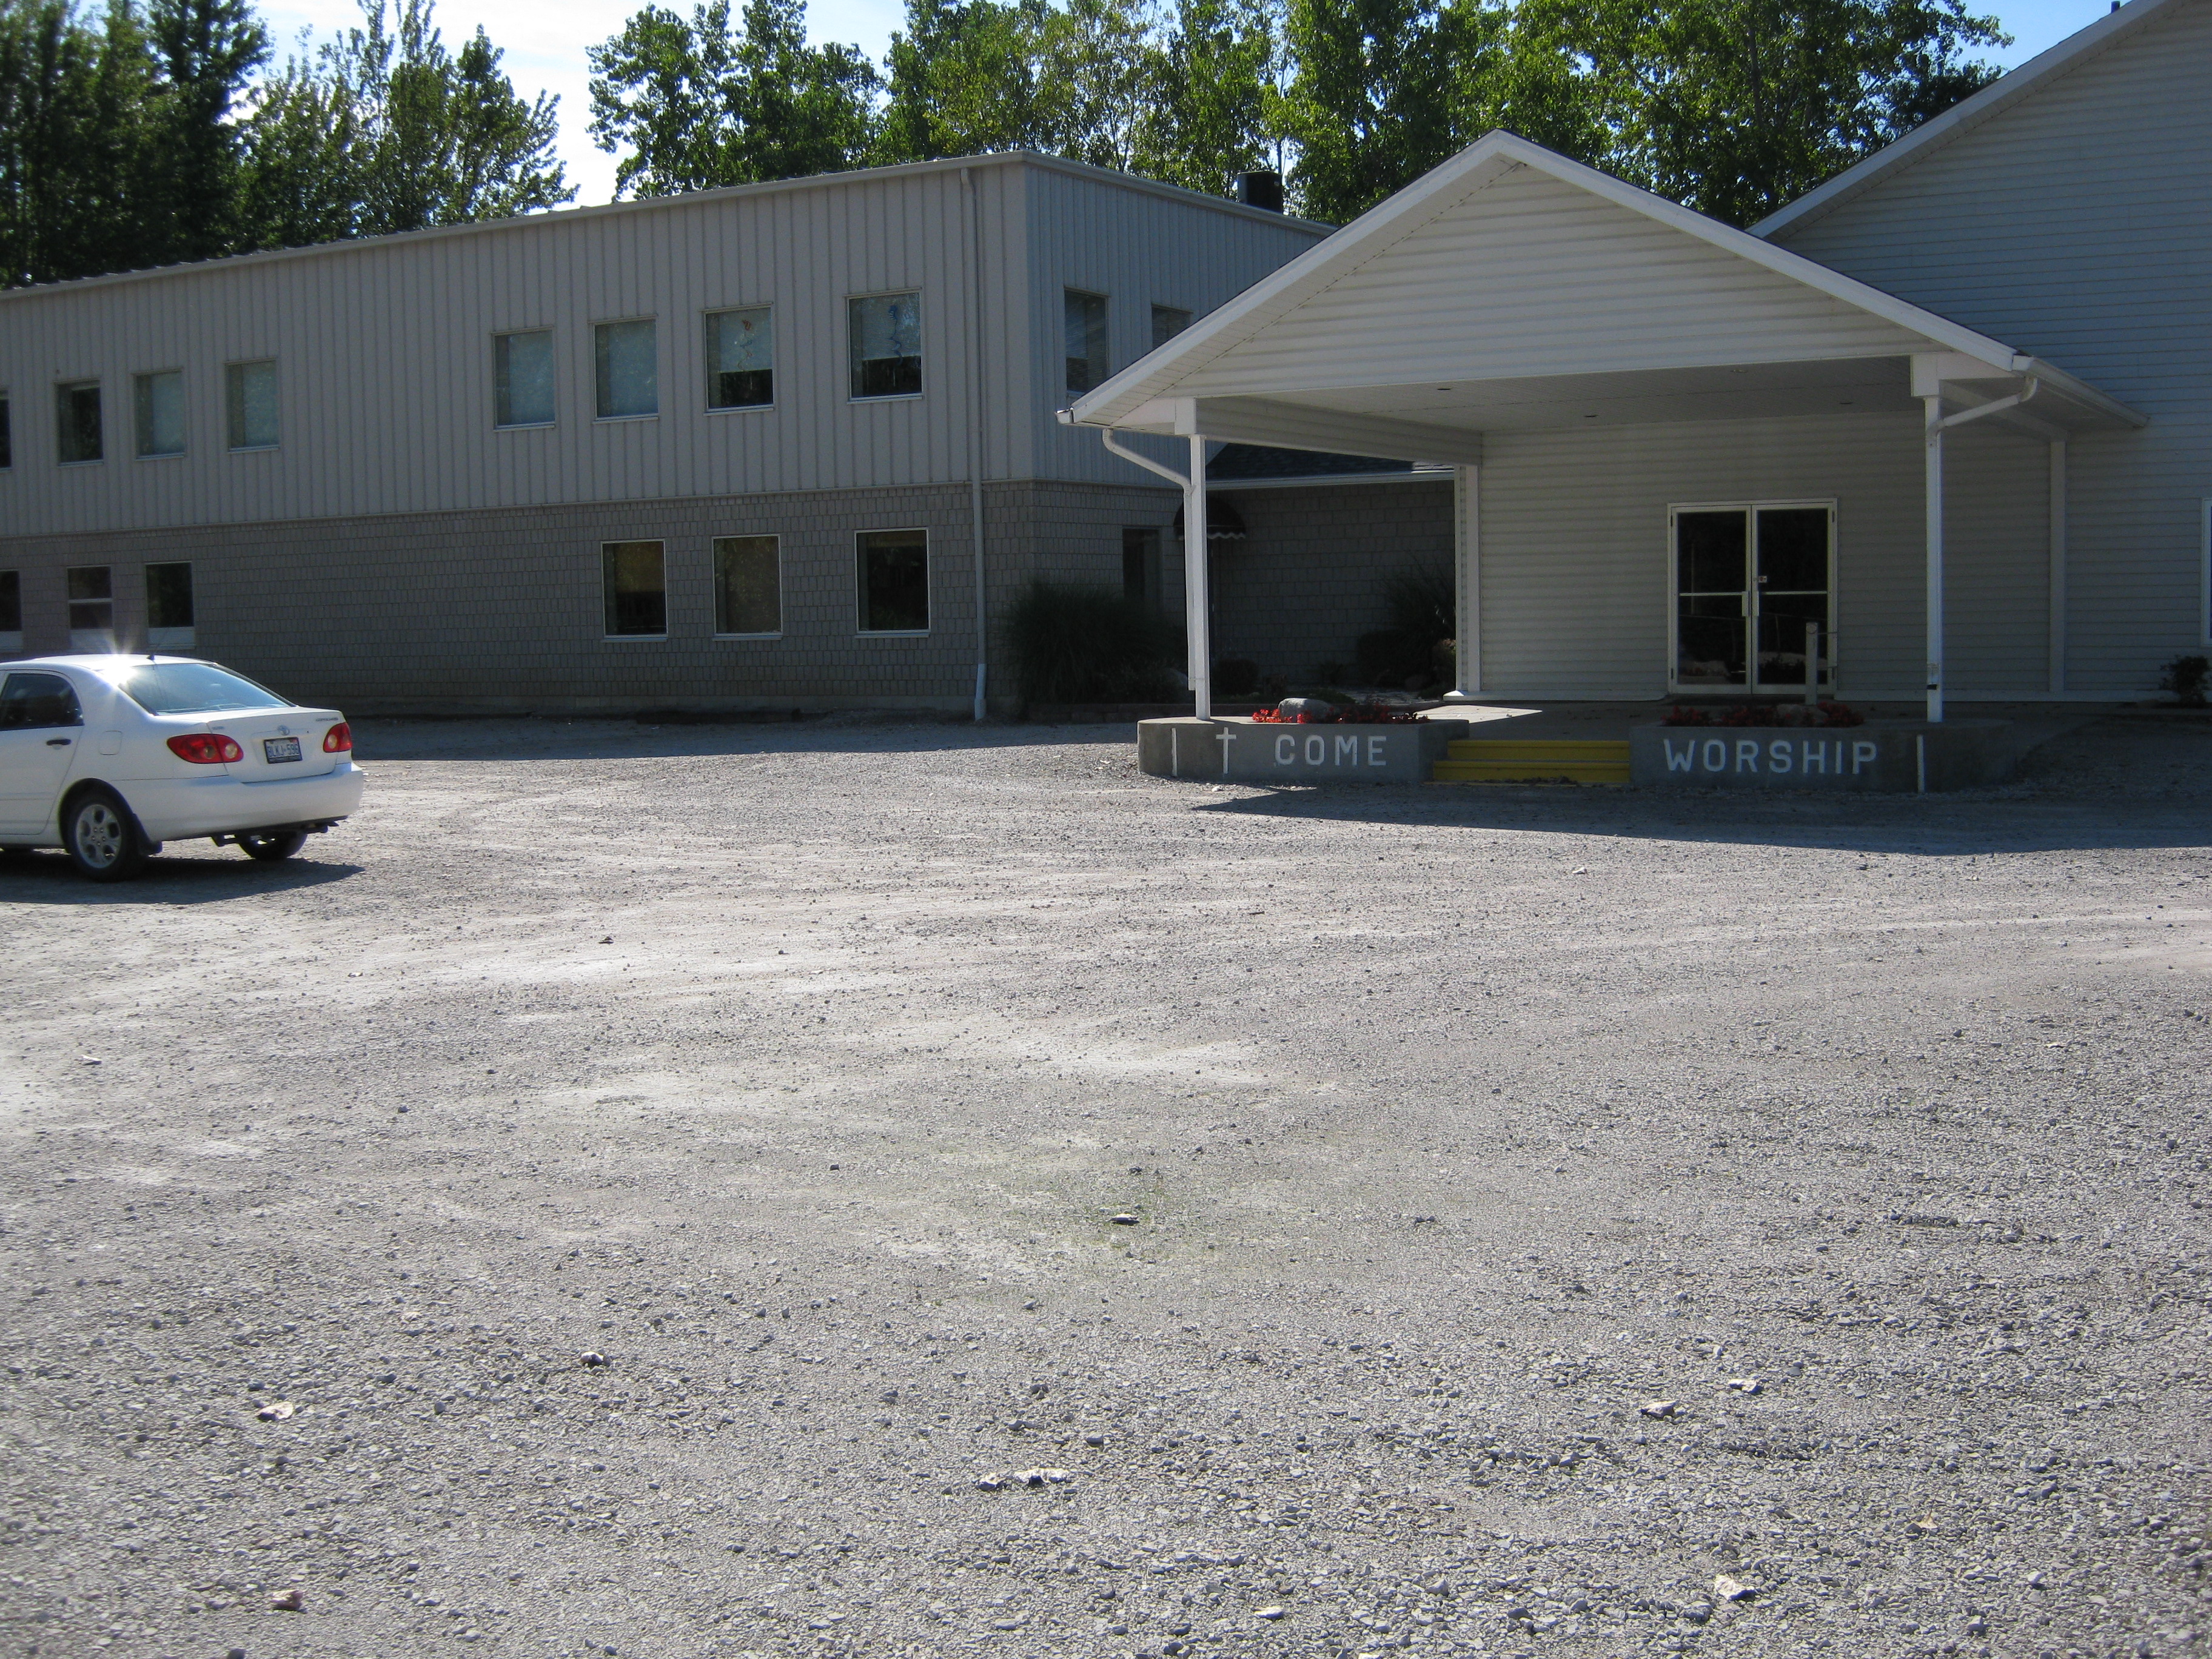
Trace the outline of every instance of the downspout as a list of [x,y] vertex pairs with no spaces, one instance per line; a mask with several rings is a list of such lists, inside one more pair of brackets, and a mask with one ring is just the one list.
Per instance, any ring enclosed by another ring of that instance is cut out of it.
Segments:
[[[1200,719],[1211,719],[1210,628],[1206,562],[1207,529],[1204,488],[1205,438],[1194,434],[1189,440],[1190,459],[1188,473],[1180,473],[1117,443],[1110,428],[1101,428],[1100,435],[1106,449],[1178,486],[1182,490],[1185,532],[1185,592],[1188,658],[1194,714]],[[1064,423],[1073,423],[1068,410],[1059,415]]]
[[983,276],[979,204],[971,168],[963,166],[960,170],[965,216],[969,222],[970,374],[969,496],[976,641],[972,718],[979,725],[987,716],[988,612],[988,609],[982,472],[986,459],[984,416]]

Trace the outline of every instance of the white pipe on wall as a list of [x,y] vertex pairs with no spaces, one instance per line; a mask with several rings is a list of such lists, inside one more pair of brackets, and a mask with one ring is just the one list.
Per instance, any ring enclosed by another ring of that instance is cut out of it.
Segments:
[[1463,465],[1455,469],[1455,629],[1454,689],[1447,694],[1448,700],[1462,700],[1479,696],[1481,689],[1480,538],[1480,467]]
[[2049,510],[2048,690],[2054,694],[2066,691],[2068,643],[2068,447],[2065,439],[2057,439],[2049,444]]
[[1941,723],[1944,717],[1944,572],[1942,441],[1944,426],[1941,394],[1924,397],[1926,611],[1926,719],[1932,723]]
[[970,373],[971,378],[969,494],[976,641],[972,718],[980,724],[987,715],[988,611],[985,553],[982,473],[986,459],[982,275],[981,215],[971,168],[961,168],[964,211],[969,221]]
[[1184,483],[1185,564],[1184,578],[1188,670],[1196,718],[1211,720],[1210,622],[1206,556],[1207,516],[1205,488],[1206,438],[1194,433],[1189,435],[1189,464]]

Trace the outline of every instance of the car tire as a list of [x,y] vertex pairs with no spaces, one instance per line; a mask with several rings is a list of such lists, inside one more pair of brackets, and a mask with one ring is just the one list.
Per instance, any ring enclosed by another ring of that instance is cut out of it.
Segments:
[[150,852],[132,814],[119,796],[104,787],[94,786],[73,796],[63,811],[63,838],[66,852],[80,873],[94,881],[114,882],[131,878],[143,871]]
[[291,830],[280,832],[242,833],[237,836],[237,843],[251,858],[265,862],[279,862],[293,858],[303,847],[307,837],[305,831]]

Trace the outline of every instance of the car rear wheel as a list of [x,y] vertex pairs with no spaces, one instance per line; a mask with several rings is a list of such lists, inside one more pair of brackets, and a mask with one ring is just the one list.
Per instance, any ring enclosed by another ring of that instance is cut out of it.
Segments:
[[79,872],[94,881],[111,882],[129,879],[143,872],[150,854],[130,811],[118,796],[105,787],[94,787],[76,795],[65,810],[63,829],[65,850]]
[[298,830],[240,834],[237,838],[238,845],[251,857],[260,861],[278,862],[290,859],[301,849],[307,840],[306,832]]

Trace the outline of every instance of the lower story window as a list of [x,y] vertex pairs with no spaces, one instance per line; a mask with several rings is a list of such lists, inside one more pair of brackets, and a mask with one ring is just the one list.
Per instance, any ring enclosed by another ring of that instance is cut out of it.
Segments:
[[21,647],[21,574],[15,570],[0,570],[0,651],[20,652]]
[[605,634],[611,637],[663,636],[667,633],[664,547],[660,540],[618,542],[602,544]]
[[1122,532],[1122,590],[1125,599],[1156,611],[1162,607],[1161,531],[1152,527],[1125,527]]
[[65,573],[71,649],[88,653],[106,652],[113,649],[113,604],[111,567],[74,567]]
[[713,541],[715,590],[715,633],[720,635],[769,635],[781,633],[779,538],[774,536],[720,537]]
[[187,649],[193,646],[195,627],[191,564],[181,562],[149,564],[144,568],[149,648]]
[[916,529],[860,532],[858,541],[859,629],[864,633],[925,633],[929,628],[929,578],[926,531]]

